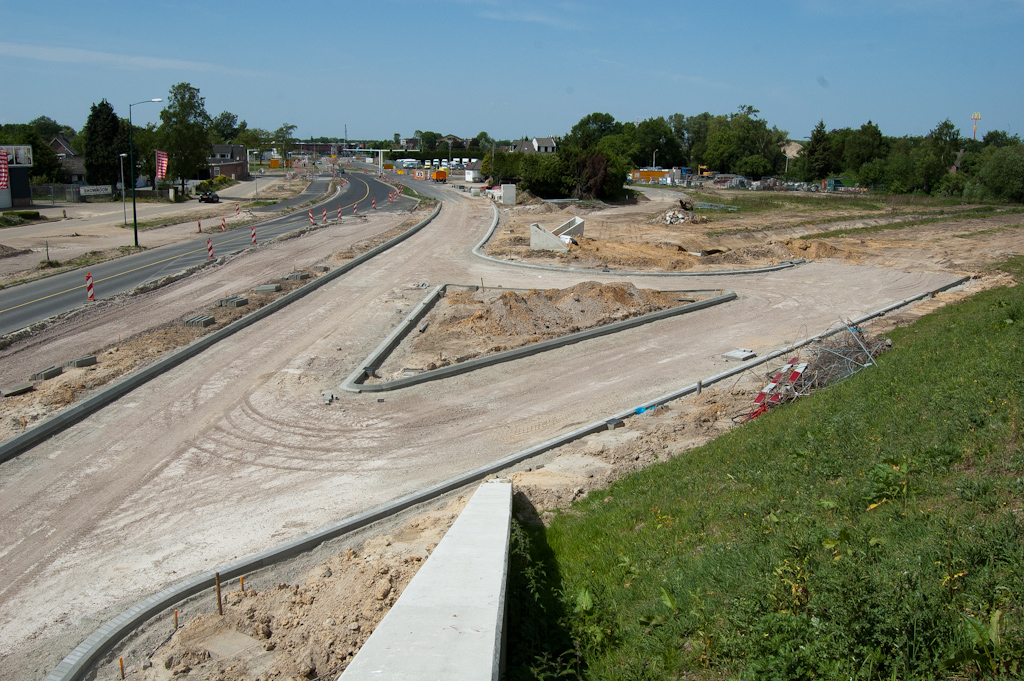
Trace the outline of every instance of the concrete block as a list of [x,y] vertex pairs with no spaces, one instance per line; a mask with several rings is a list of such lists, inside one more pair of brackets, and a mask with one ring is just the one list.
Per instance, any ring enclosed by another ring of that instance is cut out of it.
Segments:
[[614,430],[620,428],[624,426],[624,422],[620,419],[616,418],[612,418],[605,421],[608,430]]
[[216,322],[213,317],[205,315],[199,315],[189,318],[184,321],[184,326],[189,327],[204,328],[212,325]]
[[312,269],[317,272],[321,272],[325,273],[330,271],[330,267],[321,265],[317,266],[314,266]]
[[35,381],[46,380],[53,378],[61,374],[63,370],[62,367],[56,366],[52,366],[50,367],[36,372],[31,375],[31,380]]
[[97,357],[94,355],[87,355],[69,361],[64,364],[64,368],[80,368],[90,366],[97,364]]
[[24,382],[0,389],[0,392],[4,397],[22,394],[32,391],[34,388],[32,384],[28,382]]
[[501,201],[502,205],[516,205],[516,194],[517,188],[515,184],[501,184]]
[[217,306],[222,307],[239,307],[246,306],[249,302],[247,298],[233,296],[217,300]]
[[728,361],[732,360],[741,361],[745,361],[756,357],[756,353],[750,349],[738,348],[722,354],[722,359]]
[[577,216],[574,217],[562,224],[550,232],[558,237],[565,236],[583,236],[584,232],[584,220]]
[[294,272],[289,274],[284,277],[287,280],[304,280],[310,277],[309,273],[303,272]]
[[482,483],[458,518],[339,679],[343,681],[398,679],[405,681],[499,679],[513,485],[504,479]]
[[254,291],[257,292],[269,293],[278,292],[282,290],[282,286],[279,284],[268,284],[255,287]]
[[566,244],[557,236],[553,234],[538,223],[532,223],[530,227],[530,248],[536,250],[550,250],[564,252],[569,250]]

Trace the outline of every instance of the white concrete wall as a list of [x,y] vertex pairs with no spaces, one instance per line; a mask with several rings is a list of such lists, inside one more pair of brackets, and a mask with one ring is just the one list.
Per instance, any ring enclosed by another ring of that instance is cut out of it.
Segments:
[[459,681],[499,679],[512,502],[512,484],[505,480],[494,480],[481,484],[459,517],[362,648],[340,677],[338,681]]

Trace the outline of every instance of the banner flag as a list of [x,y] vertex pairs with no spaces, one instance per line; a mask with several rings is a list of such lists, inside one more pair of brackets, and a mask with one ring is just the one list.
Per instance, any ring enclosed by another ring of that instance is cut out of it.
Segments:
[[166,179],[166,175],[168,162],[168,157],[165,151],[156,150],[156,179]]
[[8,157],[6,151],[0,150],[0,189],[10,189],[9,182]]

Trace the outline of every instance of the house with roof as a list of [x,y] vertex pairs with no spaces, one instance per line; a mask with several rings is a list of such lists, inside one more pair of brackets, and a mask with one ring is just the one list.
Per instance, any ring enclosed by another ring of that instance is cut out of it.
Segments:
[[73,157],[78,155],[71,143],[63,133],[58,133],[58,135],[51,140],[49,144],[54,151],[58,158],[63,159],[69,157]]
[[547,137],[539,138],[535,137],[531,139],[524,139],[515,141],[512,146],[511,151],[528,154],[550,154],[557,152],[557,146],[555,140],[551,137]]
[[210,179],[224,174],[234,180],[249,180],[248,160],[245,145],[217,144],[211,146],[211,153],[207,160]]

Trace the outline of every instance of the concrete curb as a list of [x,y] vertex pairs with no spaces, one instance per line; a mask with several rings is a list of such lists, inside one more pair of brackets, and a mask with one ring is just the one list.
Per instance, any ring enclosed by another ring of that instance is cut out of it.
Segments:
[[[413,327],[432,307],[450,284],[444,284],[436,288],[367,358],[346,380],[339,388],[344,391],[360,393],[397,390],[430,381],[443,379],[502,363],[531,356],[568,345],[614,333],[671,317],[690,313],[736,299],[737,295],[732,291],[726,291],[701,301],[664,310],[521,347],[424,372],[420,374],[377,384],[365,384],[361,382],[371,376],[367,369],[376,369]],[[670,291],[670,293],[701,293],[705,291]]]
[[[214,586],[214,573],[219,572],[222,579],[231,579],[282,561],[312,549],[327,541],[359,529],[487,477],[536,456],[593,433],[608,430],[610,421],[627,419],[642,409],[648,409],[696,392],[698,384],[692,384],[620,413],[584,426],[531,447],[347,519],[316,532],[229,564],[216,571],[205,572],[171,586],[142,601],[104,624],[77,647],[46,677],[46,681],[79,681],[102,655],[108,652],[138,625],[184,599]],[[738,374],[841,330],[833,330],[813,337],[704,380],[699,385],[706,386]],[[960,285],[970,280],[965,277],[939,288],[910,297],[853,320],[855,325],[879,316],[915,301]]]
[[586,268],[578,268],[517,262],[512,261],[487,255],[482,251],[483,246],[490,240],[499,223],[500,214],[496,205],[492,201],[491,205],[494,212],[494,217],[490,228],[482,240],[473,248],[472,253],[478,257],[492,262],[510,266],[564,272],[569,272],[600,275],[605,274],[636,276],[718,276],[737,275],[772,272],[796,266],[805,263],[805,258],[782,263],[778,265],[736,270],[723,270],[696,272],[692,271],[679,272],[661,271],[598,270]]
[[50,418],[29,430],[0,444],[0,463],[5,462],[76,423],[152,379],[195,356],[224,339],[300,299],[317,289],[410,237],[431,222],[440,212],[441,206],[440,202],[431,215],[405,232],[359,256],[349,262],[214,332],[202,337],[153,364],[57,415]]
[[457,519],[340,676],[337,681],[370,681],[376,679],[401,679],[405,681],[475,681],[500,679],[507,577],[509,561],[513,489],[511,480],[495,479],[479,485]]

